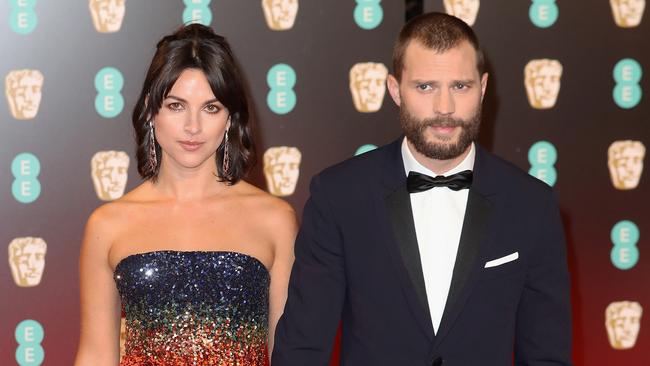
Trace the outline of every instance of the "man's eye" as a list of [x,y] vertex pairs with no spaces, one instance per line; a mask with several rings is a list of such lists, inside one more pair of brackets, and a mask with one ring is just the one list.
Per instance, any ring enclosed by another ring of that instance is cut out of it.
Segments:
[[432,88],[430,84],[419,84],[421,85],[417,85],[417,89],[421,91],[424,91],[431,90],[431,88]]
[[216,105],[212,104],[205,106],[205,108],[206,112],[211,113],[218,113],[220,109]]
[[463,83],[457,83],[454,85],[454,89],[458,90],[462,90],[467,89],[467,85]]

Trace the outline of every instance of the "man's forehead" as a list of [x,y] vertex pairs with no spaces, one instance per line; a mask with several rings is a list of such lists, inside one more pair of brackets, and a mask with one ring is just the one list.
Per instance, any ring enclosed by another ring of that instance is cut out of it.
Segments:
[[410,65],[412,66],[426,64],[430,64],[436,62],[446,61],[455,64],[466,64],[476,68],[476,51],[469,41],[464,40],[459,42],[454,46],[448,49],[441,51],[428,47],[418,40],[412,40],[407,45],[404,56],[404,60],[405,68]]

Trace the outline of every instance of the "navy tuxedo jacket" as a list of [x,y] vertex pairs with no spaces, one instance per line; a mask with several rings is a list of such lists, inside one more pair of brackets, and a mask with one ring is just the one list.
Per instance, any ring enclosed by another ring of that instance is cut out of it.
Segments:
[[[277,328],[272,359],[272,366],[311,366],[328,365],[337,327],[342,324],[341,365],[370,366],[384,365],[397,366],[442,365],[446,366],[571,365],[571,325],[568,276],[564,235],[558,208],[551,189],[545,184],[477,146],[473,183],[471,187],[449,294],[440,327],[434,334],[427,301],[420,259],[401,153],[402,138],[391,144],[353,158],[325,170],[313,178],[295,248],[296,261],[292,270],[286,307]],[[518,259],[485,269],[485,263],[517,252]]]

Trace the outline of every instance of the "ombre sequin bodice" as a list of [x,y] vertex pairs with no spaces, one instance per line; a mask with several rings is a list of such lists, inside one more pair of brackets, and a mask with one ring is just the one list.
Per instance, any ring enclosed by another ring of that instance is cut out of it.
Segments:
[[128,256],[117,265],[114,276],[126,316],[126,330],[125,353],[119,365],[237,365],[241,366],[264,365],[268,324],[268,310],[269,274],[263,264],[251,256],[234,252],[198,252],[156,251]]

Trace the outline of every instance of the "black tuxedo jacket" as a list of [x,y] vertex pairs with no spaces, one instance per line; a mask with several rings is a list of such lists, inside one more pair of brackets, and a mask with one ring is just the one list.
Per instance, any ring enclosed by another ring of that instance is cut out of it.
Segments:
[[[337,327],[342,322],[341,365],[375,366],[379,365],[402,366],[436,365],[461,366],[515,365],[571,365],[571,327],[568,276],[564,236],[558,208],[551,189],[543,183],[477,146],[473,185],[469,191],[468,202],[450,289],[440,328],[434,333],[426,298],[426,293],[401,152],[402,138],[391,144],[331,167],[314,177],[311,183],[311,196],[305,207],[302,225],[295,246],[296,259],[291,275],[287,305],[276,330],[272,366],[309,366],[328,365]],[[485,263],[516,253],[518,259],[485,269]]]

